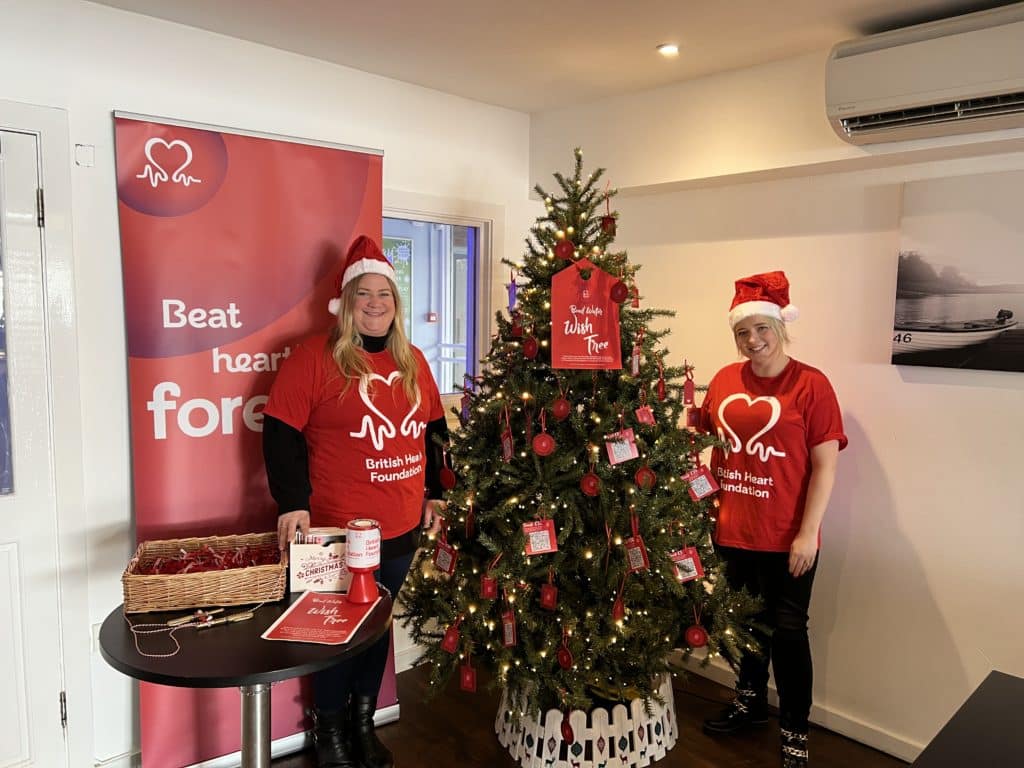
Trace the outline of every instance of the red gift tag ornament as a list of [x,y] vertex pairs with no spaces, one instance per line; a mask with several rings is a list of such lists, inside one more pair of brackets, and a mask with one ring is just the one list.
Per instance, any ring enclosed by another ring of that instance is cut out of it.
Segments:
[[465,518],[465,535],[467,540],[473,539],[475,530],[475,513],[472,501],[469,501],[468,511]]
[[660,359],[658,361],[659,377],[657,383],[657,397],[660,402],[664,402],[667,396],[667,389],[664,374],[663,365]]
[[632,308],[640,308],[639,292],[637,284],[634,279],[631,290],[632,299],[631,304]]
[[704,466],[699,466],[683,475],[681,479],[688,484],[688,490],[692,499],[697,502],[717,492],[720,488],[708,468]]
[[442,650],[452,654],[457,653],[460,637],[460,633],[459,626],[462,620],[461,615],[445,632],[441,646]]
[[510,608],[502,613],[502,644],[506,647],[514,647],[517,643],[516,624],[514,611]]
[[486,599],[495,599],[498,593],[497,580],[493,577],[486,574],[482,574],[480,580],[480,588],[481,598]]
[[687,628],[684,634],[685,640],[690,647],[694,648],[698,648],[706,646],[708,641],[708,634],[704,627],[698,624],[694,624]]
[[554,521],[549,518],[532,521],[523,523],[522,528],[526,540],[525,553],[530,556],[555,552],[558,550],[557,536],[555,532]]
[[511,430],[509,409],[506,405],[502,412],[505,422],[505,428],[501,434],[502,457],[505,462],[511,462],[513,457],[514,451],[513,435]]
[[695,386],[693,378],[693,367],[684,359],[684,373],[685,379],[683,391],[683,406],[693,406],[695,402]]
[[623,594],[626,580],[628,576],[628,571],[623,576],[620,583],[620,587],[613,603],[612,612],[612,618],[613,622],[618,623],[622,622],[625,617],[625,610]]
[[554,573],[553,569],[549,569],[549,573],[548,582],[542,585],[540,591],[540,606],[546,610],[553,611],[557,609],[558,589],[553,583]]
[[669,557],[673,563],[675,578],[684,583],[704,576],[704,570],[696,547],[690,546],[669,553]]
[[457,552],[447,541],[447,522],[442,522],[440,533],[440,539],[437,543],[432,557],[434,565],[441,571],[449,575],[454,573],[458,556]]
[[555,441],[546,431],[546,419],[545,410],[541,409],[541,420],[542,432],[533,438],[532,444],[534,452],[540,456],[548,456],[552,454],[556,447]]
[[580,481],[580,486],[583,493],[591,497],[597,497],[600,493],[601,484],[598,475],[591,470],[582,477]]
[[696,429],[701,426],[701,409],[694,407],[690,407],[686,409],[686,427]]
[[610,291],[610,295],[613,301],[620,304],[624,303],[629,298],[630,292],[628,286],[621,280],[619,280],[613,284]]
[[524,331],[520,315],[517,311],[512,317],[512,322],[511,333],[513,337],[518,338],[523,336]]
[[569,240],[564,239],[559,241],[554,248],[554,252],[557,257],[563,260],[571,260],[575,251],[575,246],[573,242]]
[[624,542],[626,552],[628,567],[628,572],[633,573],[641,571],[649,570],[650,564],[649,559],[643,539],[639,532],[638,517],[636,513],[632,513],[631,518],[632,536]]
[[467,657],[467,662],[460,667],[460,688],[464,691],[473,693],[477,691],[476,678],[476,671]]
[[606,215],[601,217],[600,225],[602,233],[609,236],[615,236],[616,232],[616,220],[614,216],[610,215]]
[[645,491],[649,491],[655,486],[657,479],[656,474],[646,465],[637,470],[634,478],[638,486]]

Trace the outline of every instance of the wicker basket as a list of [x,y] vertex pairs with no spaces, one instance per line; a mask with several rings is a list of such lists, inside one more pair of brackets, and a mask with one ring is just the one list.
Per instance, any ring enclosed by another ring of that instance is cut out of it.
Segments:
[[158,558],[180,554],[181,550],[191,552],[207,546],[216,552],[233,550],[238,547],[277,545],[277,533],[263,533],[150,541],[141,543],[122,576],[125,613],[140,613],[186,609],[211,606],[231,606],[278,600],[283,597],[286,583],[286,566],[283,562],[267,565],[183,574],[143,575],[138,573]]

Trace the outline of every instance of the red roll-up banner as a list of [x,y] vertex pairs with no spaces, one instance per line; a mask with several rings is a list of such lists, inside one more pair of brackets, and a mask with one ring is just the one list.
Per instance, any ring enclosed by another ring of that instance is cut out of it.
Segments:
[[[116,115],[115,124],[118,203],[123,272],[130,403],[134,511],[138,541],[275,530],[277,513],[268,492],[261,450],[262,410],[276,369],[299,338],[330,325],[327,307],[342,258],[353,238],[364,233],[380,241],[382,221],[382,155],[378,152],[321,145]],[[142,684],[139,692],[143,765],[165,767],[190,765],[240,749],[240,711],[238,690],[194,690]],[[295,680],[273,687],[271,736],[280,738],[303,730],[303,690]],[[387,676],[381,702],[395,702],[393,675]]]

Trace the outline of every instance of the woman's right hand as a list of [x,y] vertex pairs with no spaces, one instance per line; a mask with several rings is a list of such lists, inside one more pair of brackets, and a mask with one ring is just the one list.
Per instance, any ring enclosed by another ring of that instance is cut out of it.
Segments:
[[308,510],[295,510],[284,514],[279,515],[277,527],[279,546],[279,550],[286,555],[289,544],[295,540],[296,531],[301,530],[304,534],[308,534],[310,527],[310,516]]

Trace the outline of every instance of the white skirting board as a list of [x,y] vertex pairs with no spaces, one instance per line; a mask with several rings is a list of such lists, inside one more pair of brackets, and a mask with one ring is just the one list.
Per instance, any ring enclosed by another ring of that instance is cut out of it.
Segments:
[[[883,729],[878,726],[834,710],[815,704],[811,710],[810,721],[817,725],[905,761],[912,762],[923,750],[925,745],[912,741]],[[692,657],[684,666],[688,673],[699,675],[730,688],[735,685],[735,675],[727,663],[719,659],[715,659],[707,666],[702,666],[699,658]],[[777,707],[778,699],[776,690],[770,682],[769,689],[769,703]]]

